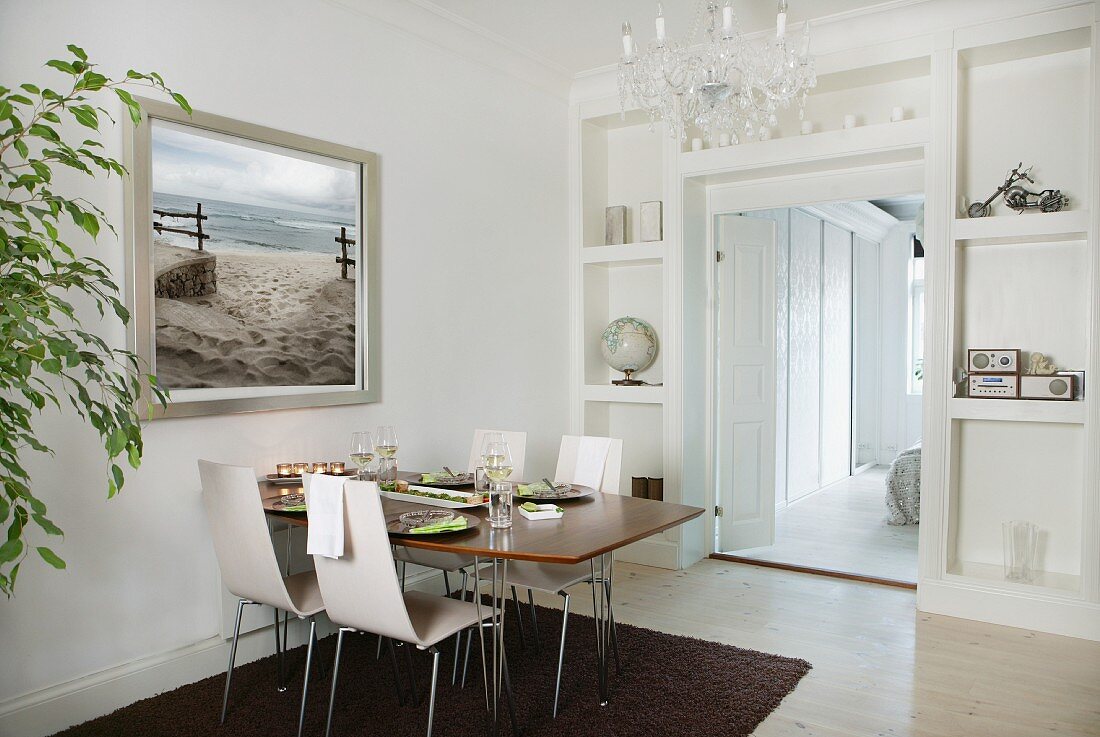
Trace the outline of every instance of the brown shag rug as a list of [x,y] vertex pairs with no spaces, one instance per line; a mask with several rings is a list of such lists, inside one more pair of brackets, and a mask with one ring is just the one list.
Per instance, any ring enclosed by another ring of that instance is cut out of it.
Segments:
[[[541,652],[535,652],[527,606],[523,605],[528,647],[521,650],[516,620],[511,615],[505,631],[518,720],[527,737],[606,737],[661,737],[675,735],[706,735],[710,737],[743,737],[751,733],[812,668],[808,662],[622,624],[617,625],[623,674],[615,674],[613,659],[610,668],[611,700],[607,707],[598,707],[594,623],[590,617],[570,613],[559,718],[551,719],[561,611],[537,607]],[[290,688],[282,694],[275,691],[276,661],[273,656],[236,668],[226,725],[218,725],[225,674],[208,678],[136,703],[59,733],[56,737],[295,737],[305,648],[299,647],[286,654]],[[421,737],[426,733],[431,656],[423,652],[412,652],[421,701],[420,706],[398,705],[389,658],[375,659],[377,638],[370,635],[345,635],[333,728],[333,737]],[[468,683],[462,690],[449,684],[455,647],[453,637],[442,650],[434,730],[435,737],[481,737],[486,734],[485,703],[476,638],[471,655]],[[314,737],[324,733],[336,637],[322,639],[318,651],[326,670],[324,678],[312,677],[304,734]],[[397,652],[401,675],[408,688],[408,664],[402,652]],[[505,709],[502,734],[511,734]]]

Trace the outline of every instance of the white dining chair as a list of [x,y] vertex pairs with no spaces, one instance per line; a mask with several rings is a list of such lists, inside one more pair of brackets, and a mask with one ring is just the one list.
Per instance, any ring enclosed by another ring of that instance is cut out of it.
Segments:
[[432,735],[440,653],[439,643],[463,631],[478,626],[485,619],[492,618],[496,610],[486,605],[416,592],[403,592],[390,557],[390,544],[377,483],[364,481],[348,481],[345,486],[344,503],[344,554],[339,558],[314,556],[317,578],[330,620],[339,627],[325,735],[330,736],[343,638],[347,632],[368,632],[428,651],[433,655],[432,679],[427,734]]
[[[451,596],[449,573],[458,573],[461,577],[461,590],[465,593],[468,583],[468,569],[474,565],[474,557],[442,552],[408,548],[397,546],[393,557],[401,564],[403,581],[405,567],[409,564],[440,570],[443,574],[446,595]],[[509,446],[513,463],[512,478],[523,479],[527,433],[520,431],[497,431],[482,429],[475,429],[467,471],[472,472],[480,464],[485,435],[491,432],[498,432],[502,434]],[[453,682],[458,669],[452,675]]]
[[485,436],[491,432],[500,433],[508,444],[513,463],[513,469],[511,477],[517,479],[524,479],[525,457],[527,433],[519,431],[505,431],[481,429],[476,429],[474,433],[467,470],[472,473],[476,467],[482,465],[482,454]]
[[[517,599],[515,592],[516,587],[528,589],[528,599],[535,642],[539,640],[532,589],[563,596],[563,615],[553,709],[555,719],[558,712],[570,600],[569,587],[580,583],[599,584],[609,586],[609,582],[598,580],[591,562],[568,565],[514,561],[509,563],[508,578],[513,590],[513,601]],[[623,443],[621,439],[610,439],[602,470],[595,468],[581,468],[577,463],[585,451],[585,445],[600,440],[579,436],[562,436],[554,482],[592,486],[602,493],[619,494]],[[612,644],[616,659],[619,658],[612,611],[610,615],[612,630]],[[517,603],[517,615],[522,633],[522,614]],[[593,617],[597,618],[595,597],[593,603]]]
[[316,634],[315,616],[325,609],[315,573],[310,571],[284,576],[279,567],[270,536],[254,469],[199,460],[198,464],[204,504],[223,581],[228,590],[239,599],[224,689],[221,722],[225,722],[243,611],[246,605],[265,605],[274,607],[277,651],[280,655],[278,611],[282,610],[309,621],[310,629],[299,714],[298,735],[302,734]]

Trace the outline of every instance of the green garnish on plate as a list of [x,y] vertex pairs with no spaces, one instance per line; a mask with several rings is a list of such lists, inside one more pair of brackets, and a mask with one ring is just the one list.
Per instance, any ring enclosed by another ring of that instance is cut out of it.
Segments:
[[466,517],[460,515],[449,521],[430,524],[408,530],[409,534],[427,534],[446,531],[465,529],[468,525]]

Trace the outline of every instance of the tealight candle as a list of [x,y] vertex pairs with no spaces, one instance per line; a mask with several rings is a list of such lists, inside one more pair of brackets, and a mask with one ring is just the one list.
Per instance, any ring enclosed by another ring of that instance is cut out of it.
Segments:
[[317,473],[324,474],[328,472],[328,464],[325,462],[313,462],[312,465],[312,473]]
[[336,475],[342,475],[345,471],[345,464],[342,462],[329,462],[329,473]]
[[281,477],[288,477],[293,475],[293,465],[290,463],[279,463],[276,467],[277,475]]
[[309,464],[302,462],[298,462],[300,463],[295,463],[293,467],[294,475],[301,475],[308,472],[310,468]]
[[843,119],[843,125],[844,129],[851,129],[856,127],[857,121],[855,114],[846,114]]
[[905,118],[905,112],[903,107],[899,106],[892,107],[891,116],[891,122],[902,122]]
[[703,138],[696,137],[691,139],[691,151],[699,151],[703,150]]
[[725,132],[719,134],[719,147],[726,147],[730,145],[731,141],[730,134]]
[[803,120],[801,123],[801,135],[808,135],[813,133],[813,121]]

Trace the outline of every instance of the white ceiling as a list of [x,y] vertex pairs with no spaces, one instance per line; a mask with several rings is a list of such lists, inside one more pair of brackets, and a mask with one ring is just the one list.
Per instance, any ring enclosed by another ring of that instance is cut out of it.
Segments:
[[[435,8],[464,22],[484,30],[570,74],[615,63],[618,59],[620,28],[624,20],[630,20],[639,45],[652,39],[656,2],[647,0],[412,0],[417,4],[429,9]],[[788,23],[793,25],[809,18],[820,18],[865,7],[882,4],[882,0],[789,0]],[[734,0],[734,7],[743,31],[749,33],[774,27],[777,3],[773,0]],[[689,32],[695,15],[696,0],[663,0],[669,37],[681,39]]]

